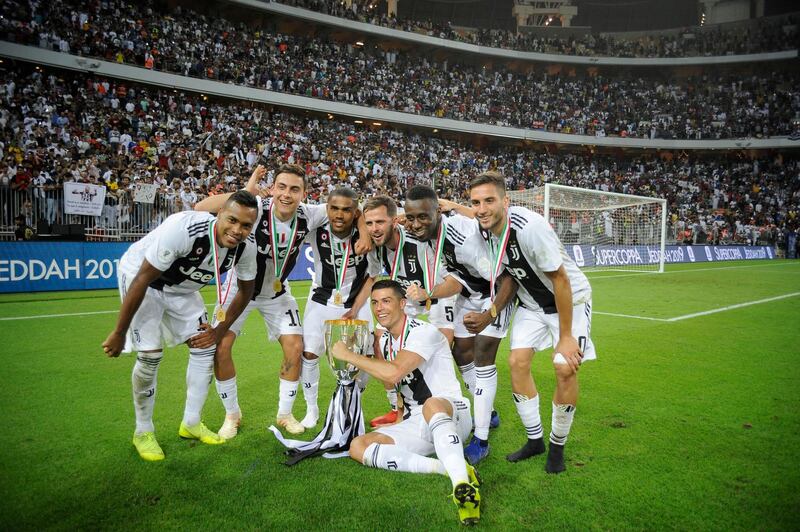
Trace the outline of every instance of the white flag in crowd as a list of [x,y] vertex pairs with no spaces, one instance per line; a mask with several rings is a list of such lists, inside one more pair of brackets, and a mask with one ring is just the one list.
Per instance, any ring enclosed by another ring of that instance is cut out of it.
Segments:
[[97,216],[101,215],[104,203],[106,193],[106,189],[104,186],[72,182],[64,182],[64,213],[71,214]]
[[133,202],[153,204],[159,185],[147,183],[140,183],[136,185],[133,196]]

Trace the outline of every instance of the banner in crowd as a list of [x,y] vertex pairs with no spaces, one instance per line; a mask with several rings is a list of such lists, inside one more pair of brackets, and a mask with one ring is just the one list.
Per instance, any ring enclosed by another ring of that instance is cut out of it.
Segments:
[[[131,243],[71,242],[0,242],[0,293],[117,288],[116,276],[118,261]],[[774,249],[767,246],[667,246],[665,252],[666,263],[714,262],[736,260],[775,259]],[[634,246],[619,246],[598,248],[590,246],[569,245],[565,247],[580,266],[622,266],[658,263],[658,247]],[[290,276],[289,280],[310,280],[313,275],[313,253],[310,246],[305,245]]]
[[64,212],[67,214],[100,216],[103,208],[106,192],[106,188],[102,186],[83,183],[69,182],[63,183],[64,191]]
[[[606,267],[647,265],[658,264],[660,259],[660,246],[603,246],[581,245],[565,245],[568,253],[580,267]],[[675,263],[714,262],[738,260],[769,259],[776,259],[774,249],[769,246],[736,246],[706,245],[688,246],[670,245],[665,247],[664,256],[664,263]]]
[[136,183],[133,195],[133,201],[140,203],[153,204],[159,187],[155,184],[151,183]]

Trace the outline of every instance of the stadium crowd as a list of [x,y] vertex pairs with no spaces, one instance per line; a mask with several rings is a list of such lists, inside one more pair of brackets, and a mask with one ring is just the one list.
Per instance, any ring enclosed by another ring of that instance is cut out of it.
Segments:
[[[385,193],[399,199],[412,184],[434,182],[442,197],[466,202],[465,182],[482,171],[494,168],[508,177],[510,189],[526,189],[550,182],[599,190],[668,198],[671,239],[688,243],[707,240],[730,242],[777,242],[787,230],[800,226],[800,159],[779,154],[752,160],[741,155],[697,157],[686,154],[626,158],[613,155],[536,152],[516,147],[478,149],[456,141],[277,111],[247,104],[213,103],[197,95],[131,85],[124,82],[36,70],[31,73],[6,70],[0,89],[0,196],[3,200],[2,224],[7,227],[17,215],[27,224],[65,222],[59,193],[65,181],[106,185],[107,191],[104,213],[93,222],[103,228],[126,227],[143,233],[153,228],[170,213],[189,208],[208,195],[240,188],[258,162],[273,168],[280,162],[304,164],[310,178],[309,202],[320,202],[336,184],[350,184],[366,197]],[[141,183],[158,185],[153,205],[132,201]]]
[[539,71],[517,72],[501,67],[493,69],[461,64],[436,63],[418,55],[364,48],[323,39],[279,34],[178,8],[168,16],[152,7],[112,0],[88,5],[70,0],[48,3],[32,1],[33,10],[13,2],[3,4],[0,31],[5,39],[49,49],[258,88],[397,111],[467,121],[585,135],[648,138],[713,139],[783,136],[795,133],[796,117],[800,111],[800,83],[792,70],[747,74],[704,75],[682,79],[636,77],[632,75],[576,77]]
[[667,34],[654,34],[631,38],[625,38],[600,34],[589,34],[581,36],[544,38],[540,36],[501,29],[480,28],[474,31],[455,30],[449,24],[430,20],[399,19],[378,8],[379,1],[373,0],[354,0],[349,8],[340,0],[276,0],[281,3],[356,21],[442,38],[486,46],[532,52],[584,56],[639,57],[678,57],[738,55],[798,49],[797,22],[794,17],[763,21],[754,28],[687,28]]

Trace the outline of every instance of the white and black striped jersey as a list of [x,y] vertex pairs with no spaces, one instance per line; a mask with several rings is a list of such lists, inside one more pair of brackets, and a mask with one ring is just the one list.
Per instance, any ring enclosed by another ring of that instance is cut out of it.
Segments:
[[[423,363],[402,379],[399,390],[407,411],[403,414],[407,417],[417,413],[428,398],[435,397],[461,398],[462,392],[454,370],[449,343],[443,334],[434,326],[426,322],[409,318],[409,332],[402,349],[412,352],[425,359]],[[388,330],[381,336],[380,347],[385,357],[389,359],[391,350],[398,351],[400,338],[393,338]]]
[[[402,255],[398,268],[396,279],[406,290],[412,284],[424,285],[423,269],[425,262],[425,251],[428,246],[425,242],[419,241],[407,233],[404,228],[398,227],[404,234],[404,241]],[[396,255],[396,250],[392,250],[387,246],[374,247],[369,253],[374,261],[378,261],[384,273],[390,276]],[[406,306],[413,309],[415,316],[426,312],[424,303],[415,302],[409,299]],[[440,272],[435,283],[439,284],[444,280],[443,271]],[[433,257],[434,250],[428,250],[429,256]],[[437,303],[437,299],[433,299],[432,304]]]
[[[534,311],[542,310],[546,314],[557,313],[552,283],[544,272],[553,272],[563,265],[569,278],[573,295],[573,304],[579,304],[591,299],[591,288],[587,278],[567,253],[554,231],[541,215],[523,207],[511,206],[509,210],[510,227],[509,238],[503,260],[504,268],[519,283],[518,297],[522,306]],[[479,261],[483,266],[480,271],[488,280],[490,265],[488,246],[484,245],[485,256]],[[496,246],[498,238],[488,231],[481,230],[485,243],[491,238]]]
[[[288,287],[286,280],[295,265],[305,239],[309,233],[327,222],[327,213],[325,205],[315,205],[299,204],[297,212],[297,226],[291,255],[287,258],[282,277],[282,289],[276,293],[273,286],[275,278],[271,233],[272,229],[269,211],[273,198],[262,199],[257,197],[259,205],[259,217],[253,232],[257,246],[258,253],[256,258],[257,264],[256,285],[253,297],[274,298],[284,294]],[[277,219],[277,224],[279,257],[285,256],[289,248],[289,239],[292,233],[290,222],[283,222]]]
[[[336,237],[329,229],[329,221],[321,226],[309,232],[305,240],[311,245],[314,257],[314,275],[311,291],[311,300],[324,305],[335,306],[336,281],[333,264],[334,254],[336,259],[336,273],[341,274],[342,265],[346,252],[348,240],[350,244],[350,251],[345,278],[340,289],[343,307],[347,309],[351,308],[359,292],[368,278],[378,276],[381,271],[381,266],[372,254],[356,255],[354,247],[359,237],[359,231],[355,226],[350,237],[343,239]],[[329,240],[333,236],[333,243]]]
[[[479,300],[490,298],[490,284],[483,276],[479,270],[477,260],[485,244],[480,241],[479,226],[477,220],[454,213],[448,216],[442,216],[442,221],[445,225],[447,235],[443,252],[443,256],[448,274],[452,276],[463,285],[461,295],[468,298]],[[432,240],[431,245],[436,244]]]
[[[211,221],[216,217],[208,212],[184,211],[170,216],[160,225],[140,240],[131,245],[120,260],[119,269],[127,275],[136,276],[144,260],[163,272],[160,277],[151,283],[150,287],[168,293],[183,294],[197,291],[214,279],[214,261],[209,229]],[[221,274],[235,267],[240,280],[254,280],[256,275],[256,246],[252,233],[248,239],[232,249],[216,246]]]

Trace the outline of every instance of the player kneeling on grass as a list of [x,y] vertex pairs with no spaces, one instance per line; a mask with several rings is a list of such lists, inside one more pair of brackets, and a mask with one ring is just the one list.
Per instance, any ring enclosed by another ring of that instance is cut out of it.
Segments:
[[[333,348],[334,357],[349,363],[390,385],[398,386],[406,412],[399,423],[383,427],[354,439],[350,447],[350,457],[368,466],[392,470],[420,473],[436,473],[450,476],[453,486],[453,499],[458,507],[459,519],[463,524],[472,525],[480,519],[479,478],[474,468],[466,463],[461,442],[469,436],[472,426],[469,403],[461,394],[461,389],[453,368],[449,345],[445,337],[433,325],[410,318],[404,312],[406,301],[403,288],[397,281],[381,280],[374,284],[371,291],[371,301],[376,319],[385,330],[379,344],[386,360],[364,357],[351,352],[341,340]],[[429,458],[434,452],[437,458]]]
[[[224,443],[224,439],[207,428],[201,421],[201,414],[213,373],[214,356],[216,347],[247,304],[253,294],[256,271],[256,248],[254,240],[248,238],[257,217],[256,200],[248,191],[238,191],[231,196],[216,217],[206,212],[185,211],[170,216],[158,227],[128,249],[119,262],[118,280],[122,303],[116,327],[102,344],[105,353],[111,357],[134,350],[138,352],[132,378],[136,425],[133,443],[142,458],[149,461],[163,460],[164,454],[155,438],[152,418],[155,401],[157,373],[164,344],[173,345],[186,342],[189,347],[189,359],[186,376],[187,394],[184,415],[179,431],[180,437],[199,440],[208,444]],[[207,312],[199,290],[216,278],[218,287],[221,273],[231,270],[236,265],[238,292],[225,313],[218,305],[216,316],[218,323],[214,328],[209,326]],[[165,339],[162,329],[169,335]]]

